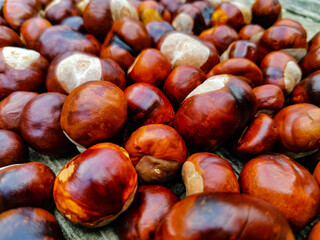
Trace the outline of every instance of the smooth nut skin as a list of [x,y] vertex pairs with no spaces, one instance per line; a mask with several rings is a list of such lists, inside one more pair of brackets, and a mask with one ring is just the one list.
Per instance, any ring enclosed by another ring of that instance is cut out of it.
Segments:
[[304,74],[304,76],[306,76],[318,70],[320,70],[320,45],[311,49],[300,63],[301,68]]
[[65,133],[76,143],[85,147],[89,147],[96,143],[106,141],[116,135],[122,129],[127,117],[127,103],[126,98],[122,90],[112,83],[104,81],[91,81],[81,85],[72,91],[67,98],[63,106],[61,116],[61,126]]
[[211,153],[198,153],[191,155],[183,165],[182,170],[182,176],[184,184],[186,188],[186,197],[197,193],[206,192],[231,192],[240,193],[240,188],[235,174],[230,163],[226,160],[216,155]]
[[276,85],[270,84],[265,84],[252,89],[256,97],[257,101],[258,111],[261,112],[268,114],[272,114],[282,109],[284,105],[285,99],[282,89]]
[[320,235],[320,225],[319,220],[312,228],[308,235],[308,240],[319,240],[320,238],[319,239]]
[[85,27],[84,28],[83,18],[79,16],[70,16],[72,17],[65,18],[61,23],[61,25],[65,25],[70,27],[74,30],[81,33],[85,34],[87,33]]
[[237,40],[230,44],[227,50],[222,54],[220,58],[221,62],[225,61],[231,58],[245,58],[257,64],[259,62],[260,58],[257,45],[254,43],[249,41],[241,40]]
[[132,134],[126,143],[125,148],[129,154],[132,162],[139,176],[139,181],[143,183],[161,183],[169,180],[176,175],[180,167],[187,158],[187,149],[184,141],[176,130],[166,125],[160,124],[151,124],[149,125],[143,126],[134,132]]
[[[0,155],[0,168],[8,165],[26,162],[28,159],[28,149],[27,147],[20,136],[16,133],[11,131],[0,129],[0,150],[1,148]],[[1,199],[1,194],[0,197]]]
[[245,26],[239,31],[239,35],[240,39],[245,40],[251,41],[252,42],[257,43],[265,30],[265,29],[260,26],[261,25],[255,24],[250,24]]
[[272,240],[293,240],[295,239],[291,229],[284,217],[276,209],[266,202],[246,195],[242,195],[235,193],[202,193],[187,197],[174,205],[171,209],[158,228],[155,236],[155,240],[171,240],[175,239],[186,240],[208,240],[232,239],[235,237],[240,240]]
[[294,231],[299,231],[312,220],[317,214],[319,209],[320,191],[318,184],[309,171],[299,164],[288,157],[280,154],[273,153],[269,154],[261,155],[249,161],[242,170],[239,177],[241,192],[264,200],[270,203],[285,216]]
[[111,222],[130,206],[135,194],[137,187],[137,174],[133,167],[128,154],[125,150],[117,145],[110,143],[102,143],[93,146],[74,158],[67,164],[62,169],[57,176],[54,185],[54,199],[57,207],[64,217],[74,223],[90,228],[103,226]]
[[251,9],[252,9],[252,13],[253,17],[252,22],[260,25],[266,29],[272,26],[278,19],[281,15],[281,4],[277,1],[279,0],[256,0]]
[[243,80],[247,82],[249,85],[253,87],[261,85],[263,82],[263,76],[261,71],[257,65],[253,62],[248,59],[244,58],[231,58],[227,60],[218,64],[213,68],[209,71],[206,77],[209,78],[216,75],[226,74],[235,75],[233,76],[243,77]]
[[124,92],[127,100],[128,116],[128,120],[139,126],[141,125],[154,124],[164,124],[171,125],[174,119],[175,113],[171,104],[164,94],[160,90],[154,86],[150,84],[146,83],[137,83],[128,87]]
[[199,9],[200,9],[201,13],[205,23],[205,27],[208,28],[210,28],[212,26],[211,17],[214,10],[212,6],[209,1],[198,1],[191,3],[195,6]]
[[213,149],[217,147],[223,142],[227,140],[237,129],[244,127],[248,120],[252,118],[256,111],[256,99],[249,85],[241,79],[235,76],[229,75],[219,75],[210,78],[193,90],[182,103],[176,115],[174,123],[174,127],[181,135],[189,145],[196,149]]
[[153,185],[145,185],[143,186],[139,186],[133,202],[129,209],[123,214],[121,216],[117,222],[116,227],[116,231],[120,240],[150,240],[154,238],[154,234],[159,223],[166,215],[170,209],[178,200],[177,196],[169,189],[161,186]]
[[40,208],[24,207],[9,210],[0,214],[0,229],[7,229],[1,234],[1,239],[11,240],[22,239],[30,240],[33,239],[45,239],[60,240],[64,240],[59,224],[53,215],[47,211]]
[[152,46],[155,47],[160,39],[163,35],[169,32],[174,31],[174,29],[171,24],[165,21],[154,21],[150,22],[145,26],[147,30],[147,31],[150,36],[152,40]]
[[17,132],[20,132],[20,121],[22,112],[25,105],[32,99],[37,96],[38,96],[38,93],[33,92],[21,91],[16,91],[11,94],[0,102],[0,127],[1,129],[5,129]]
[[63,20],[68,17],[72,16],[76,16],[80,15],[80,11],[76,5],[74,0],[55,0],[57,1],[52,1],[46,6],[45,11],[45,18],[55,25],[60,23]]
[[172,21],[171,20],[171,13],[166,9],[165,9],[163,5],[155,1],[152,1],[149,0],[141,2],[137,8],[137,13],[138,11],[139,18],[142,22],[146,24],[153,21],[159,21],[164,20],[168,22]]
[[203,71],[192,66],[188,65],[181,65],[173,70],[169,75],[166,80],[164,84],[163,91],[166,96],[170,99],[170,101],[176,104],[180,104],[188,95],[192,91],[203,82],[205,81],[206,77]]
[[18,34],[8,27],[4,26],[0,26],[0,46],[1,48],[7,46],[13,46],[22,47],[23,45],[20,39]]
[[55,178],[54,172],[46,165],[42,163],[31,162],[31,163],[18,164],[1,168],[0,169],[0,212],[6,211],[6,210],[19,207],[39,207],[43,208],[48,209],[53,205],[53,186]]
[[239,39],[238,33],[232,28],[226,25],[222,25],[220,26],[215,26],[202,32],[199,36],[202,40],[205,40],[210,42],[214,44],[214,45],[217,49],[220,55],[221,54],[228,48],[231,43]]
[[319,162],[316,166],[315,171],[314,169],[313,175],[320,186],[320,166]]
[[48,61],[41,55],[38,52],[21,48],[13,47],[5,47],[0,49],[0,71],[1,75],[0,82],[0,100],[8,96],[15,91],[39,91],[43,87],[46,75],[47,70],[49,65]]
[[48,155],[57,155],[59,156],[64,155],[73,149],[71,143],[64,134],[60,126],[61,110],[67,96],[59,93],[43,93],[30,100],[25,106],[21,115],[20,130],[21,134],[30,146],[38,152]]
[[63,53],[59,55],[52,61],[48,70],[46,81],[46,87],[49,92],[59,92],[67,95],[71,93],[75,88],[86,82],[93,81],[98,81],[98,80],[111,82],[113,83],[123,90],[124,90],[126,83],[125,73],[117,63],[110,59],[102,59],[90,54],[75,51],[73,52],[69,52]]
[[302,25],[302,24],[294,20],[290,19],[282,18],[284,19],[281,19],[277,20],[274,24],[274,26],[287,26],[299,29],[303,34],[304,37],[307,37],[307,33],[305,29]]
[[248,127],[245,129],[237,143],[236,148],[236,152],[238,156],[242,156],[249,157],[259,155],[271,150],[276,143],[278,136],[278,132],[275,126],[275,122],[272,118],[265,114],[260,114],[255,117]]
[[279,140],[278,144],[280,149],[285,152],[302,153],[317,150],[320,146],[320,108],[314,105],[306,103],[302,103],[289,106],[281,110],[274,118],[279,135]]
[[309,42],[309,47],[308,51],[310,51],[314,48],[320,46],[320,32],[318,32]]
[[42,33],[38,40],[36,44],[36,49],[38,49],[40,53],[44,56],[49,60],[51,60],[58,55],[65,52],[70,51],[79,51],[93,54],[98,55],[100,51],[100,43],[91,35],[85,35],[75,31],[70,27],[63,25],[57,25],[45,29]]

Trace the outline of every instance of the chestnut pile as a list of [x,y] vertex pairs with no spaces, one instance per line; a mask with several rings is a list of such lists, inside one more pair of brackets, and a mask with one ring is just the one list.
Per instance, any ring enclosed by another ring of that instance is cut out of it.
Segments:
[[[5,0],[1,3],[0,20],[0,239],[64,239],[63,232],[54,216],[50,212],[55,206],[69,222],[89,228],[97,228],[112,223],[121,240],[206,240],[210,239],[269,240],[290,240],[320,214],[320,78],[320,31],[308,43],[306,31],[298,21],[281,18],[281,4],[276,0],[256,0],[251,8],[235,1],[217,0]],[[57,175],[44,163],[29,162],[29,147],[41,154],[58,157],[74,155]],[[216,154],[216,149],[224,149],[244,163],[240,174],[235,172],[228,160]],[[185,195],[177,196],[169,187],[179,182],[185,185]],[[310,233],[308,240],[320,240],[320,227],[319,222]]]

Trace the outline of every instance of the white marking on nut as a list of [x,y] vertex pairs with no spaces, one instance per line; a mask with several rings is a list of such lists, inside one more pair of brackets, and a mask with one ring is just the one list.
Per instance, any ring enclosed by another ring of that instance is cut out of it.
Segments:
[[193,32],[194,21],[193,20],[188,14],[181,12],[183,13],[178,14],[174,19],[172,23],[172,26],[178,31],[183,32],[188,34],[192,34]]
[[4,47],[2,51],[3,56],[6,63],[8,65],[12,68],[18,70],[23,70],[29,67],[33,63],[40,57],[39,53],[33,50],[31,50],[15,47]]
[[138,20],[139,19],[137,11],[135,7],[127,0],[111,0],[110,2],[112,19],[115,21],[124,17],[130,17]]
[[296,85],[299,83],[302,77],[302,73],[300,68],[296,62],[292,61],[288,62],[284,71],[284,75],[285,89],[287,95],[291,93]]
[[306,49],[302,48],[291,48],[287,49],[282,49],[280,50],[290,55],[291,56],[298,62],[302,59],[304,58],[304,57],[307,53]]
[[232,2],[232,4],[236,6],[241,12],[243,16],[245,24],[249,25],[252,21],[252,15],[251,8],[248,7],[248,6],[238,2]]

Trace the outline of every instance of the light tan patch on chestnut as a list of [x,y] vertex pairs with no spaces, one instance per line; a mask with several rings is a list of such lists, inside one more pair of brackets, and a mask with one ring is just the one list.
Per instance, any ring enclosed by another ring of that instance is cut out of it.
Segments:
[[83,14],[84,11],[88,4],[89,4],[90,0],[83,0],[77,3],[77,7],[82,14]]
[[54,6],[60,3],[62,1],[60,0],[54,0],[52,1],[46,6],[45,11],[45,15],[49,9]]
[[296,62],[292,61],[288,62],[284,71],[284,75],[285,89],[287,95],[291,93],[294,88],[300,81],[302,77],[302,73],[300,68]]
[[186,188],[186,196],[188,196],[194,194],[203,192],[204,186],[203,179],[201,175],[197,171],[193,163],[188,161],[184,163],[182,170],[182,176],[184,184]]
[[39,53],[33,50],[23,49],[24,48],[10,47],[4,47],[2,51],[3,56],[6,63],[8,65],[12,68],[18,70],[23,70],[27,68],[32,64],[40,57]]
[[74,169],[75,167],[73,163],[70,163],[66,168],[62,169],[58,176],[58,179],[60,182],[64,182],[68,181],[69,177],[74,173]]
[[257,33],[252,36],[251,37],[249,41],[250,41],[257,44],[262,36],[264,32],[260,32],[258,33]]
[[188,34],[192,34],[193,33],[192,29],[193,30],[194,21],[193,20],[188,14],[184,13],[179,13],[174,19],[172,23],[172,26],[178,31],[183,32]]
[[282,49],[280,50],[290,55],[291,56],[298,62],[302,59],[304,58],[307,53],[307,50],[303,48],[291,48],[287,49]]
[[111,0],[110,2],[111,10],[111,14],[114,21],[115,21],[124,17],[130,17],[138,20],[139,19],[137,11],[135,7],[127,0]]
[[127,74],[130,74],[137,62],[141,55],[138,55],[131,66],[129,68],[127,71]]
[[228,49],[225,51],[223,53],[220,57],[220,62],[223,62],[229,59],[230,50],[231,50],[232,45],[233,44],[229,45]]
[[236,6],[241,12],[243,16],[245,24],[249,25],[252,21],[252,15],[251,8],[250,8],[247,6],[241,3],[237,2],[232,2],[232,4]]

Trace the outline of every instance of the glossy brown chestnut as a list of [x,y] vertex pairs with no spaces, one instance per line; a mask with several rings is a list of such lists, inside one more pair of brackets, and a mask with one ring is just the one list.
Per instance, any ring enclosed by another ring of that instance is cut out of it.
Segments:
[[146,24],[153,21],[159,21],[163,20],[169,22],[171,21],[171,13],[166,9],[165,9],[163,5],[158,2],[149,0],[141,2],[137,8],[137,13],[138,11],[139,18],[142,22]]
[[173,70],[169,75],[164,84],[163,91],[166,96],[170,99],[170,101],[176,104],[180,104],[188,95],[192,91],[203,82],[205,81],[206,77],[203,71],[194,67],[190,65],[181,65]]
[[300,65],[303,72],[304,76],[306,76],[318,70],[320,70],[320,45],[311,49],[306,55],[301,62]]
[[[7,130],[0,129],[0,150],[1,148],[0,155],[0,168],[8,165],[26,162],[28,159],[28,149],[22,139],[17,133]],[[0,200],[0,210],[1,212],[1,202]],[[1,199],[2,194],[1,193],[0,198]]]
[[110,143],[101,143],[91,147],[81,154],[72,159],[69,163],[64,166],[57,176],[54,185],[54,199],[58,209],[66,219],[74,223],[90,228],[103,226],[109,223],[115,219],[131,205],[137,188],[137,174],[133,167],[128,154],[125,150],[117,145]]
[[270,53],[263,58],[260,65],[260,68],[263,74],[264,80],[264,84],[273,84],[278,86],[284,91],[285,95],[289,95],[293,90],[296,85],[301,81],[302,75],[301,69],[293,57],[282,51],[276,51]]
[[38,91],[42,87],[43,87],[48,67],[48,61],[41,55],[35,51],[21,48],[13,47],[5,47],[0,49],[0,60],[1,66],[0,71],[1,75],[0,84],[0,100],[6,97],[15,91]]
[[243,168],[239,177],[240,188],[243,193],[262,199],[270,203],[285,216],[294,231],[299,231],[307,224],[312,221],[318,212],[320,196],[320,190],[316,181],[309,171],[299,164],[288,157],[284,155],[273,153],[261,155],[249,161]]
[[0,229],[5,229],[1,235],[1,239],[11,240],[18,239],[45,239],[60,240],[64,240],[59,224],[53,215],[47,211],[43,209],[39,208],[25,207],[9,210],[0,214]]
[[175,204],[161,223],[156,232],[155,240],[172,240],[176,239],[183,240],[196,240],[219,239],[232,239],[236,236],[237,240],[284,240],[293,240],[295,239],[291,229],[286,220],[276,209],[266,202],[246,195],[242,195],[235,193],[203,193],[190,196]]
[[72,17],[65,18],[61,23],[61,25],[65,25],[70,27],[74,30],[81,33],[86,34],[86,30],[84,26],[83,19],[82,17],[78,16],[70,16]]
[[145,185],[143,186],[139,186],[133,202],[129,209],[123,214],[121,216],[117,222],[116,227],[116,231],[120,240],[150,240],[154,238],[154,234],[159,223],[166,215],[170,209],[178,200],[177,196],[169,189],[161,186],[153,185]]
[[311,51],[314,47],[320,46],[320,32],[318,32],[309,42],[309,50],[307,51]]
[[4,26],[0,26],[0,46],[1,48],[7,46],[13,46],[22,47],[23,45],[20,39],[18,34],[14,31],[8,27]]
[[212,28],[206,30],[202,32],[199,36],[202,40],[205,40],[210,42],[214,44],[220,54],[222,54],[228,47],[231,43],[239,39],[238,33],[232,28],[226,25],[222,25],[220,26],[216,26]]
[[88,147],[96,143],[106,141],[116,135],[122,129],[127,117],[127,103],[126,98],[122,90],[112,83],[105,81],[92,81],[83,84],[73,90],[67,98],[63,106],[61,114],[61,126],[65,133],[76,143],[81,146]]
[[46,7],[44,11],[45,17],[48,20],[54,25],[58,24],[63,20],[68,17],[73,16],[79,16],[80,12],[74,0],[52,0]]
[[252,18],[253,16],[252,22],[260,25],[266,29],[272,26],[281,16],[281,5],[278,0],[256,0],[252,6]]
[[50,92],[59,92],[67,95],[71,93],[75,88],[86,82],[99,80],[112,82],[113,83],[123,90],[124,90],[126,83],[125,73],[123,71],[117,63],[110,59],[102,59],[90,54],[85,53],[81,52],[67,52],[57,56],[51,63],[48,72],[46,82],[47,90]]
[[151,125],[142,126],[132,134],[126,143],[125,148],[129,154],[132,162],[138,174],[140,183],[161,183],[172,179],[176,175],[184,161],[187,159],[187,149],[184,141],[176,130],[166,125],[160,124],[149,124]]
[[237,129],[245,126],[249,119],[253,117],[256,112],[256,99],[250,86],[240,78],[232,75],[218,75],[208,79],[192,91],[182,103],[176,115],[174,123],[174,127],[189,144],[196,149],[211,149],[215,148],[228,139]]
[[162,36],[168,32],[174,31],[174,29],[171,24],[165,21],[153,21],[151,22],[150,22],[145,26],[147,30],[147,31],[150,36],[152,40],[152,46],[155,47]]
[[30,163],[18,164],[1,168],[0,169],[0,213],[9,209],[21,207],[39,207],[43,208],[48,209],[53,205],[53,187],[55,176],[54,172],[46,165],[42,163],[32,162]]
[[304,37],[307,37],[307,33],[305,29],[302,25],[302,24],[296,21],[291,19],[283,18],[284,19],[280,19],[275,22],[273,26],[287,26],[299,29],[302,32]]
[[318,221],[312,228],[308,235],[308,239],[306,240],[319,240],[320,238],[320,222]]
[[200,9],[201,13],[205,23],[205,27],[208,28],[210,28],[212,26],[211,17],[214,10],[214,9],[210,3],[211,2],[207,1],[203,0],[205,1],[196,1],[192,3],[193,5],[199,9]]
[[244,40],[237,40],[230,44],[227,50],[221,55],[220,60],[222,62],[227,60],[231,58],[244,58],[248,59],[257,64],[260,60],[258,49],[258,48],[256,44],[252,42]]
[[198,153],[191,155],[183,165],[182,170],[182,176],[186,190],[186,197],[197,193],[206,192],[231,192],[240,193],[240,188],[235,174],[230,163],[226,160],[216,155],[211,153]]
[[306,103],[302,103],[289,106],[281,110],[274,118],[278,132],[280,141],[278,143],[280,149],[285,152],[302,153],[313,151],[317,150],[320,146],[320,108],[314,105]]
[[320,186],[320,166],[319,162],[316,166],[315,171],[314,169],[313,175]]
[[40,53],[44,56],[49,60],[51,60],[58,55],[65,52],[70,51],[79,51],[93,54],[98,55],[100,51],[100,43],[91,35],[85,35],[78,32],[74,31],[71,27],[63,25],[57,25],[45,29],[42,33],[38,40],[36,44],[36,49],[38,49]]
[[11,94],[0,102],[0,127],[1,129],[5,129],[17,132],[20,132],[20,120],[23,108],[30,100],[37,96],[38,96],[38,94],[34,92],[20,91],[16,91]]
[[239,35],[240,39],[245,40],[252,41],[250,42],[258,43],[259,40],[265,30],[259,25],[257,24],[250,24],[245,26],[240,30]]
[[128,87],[124,92],[126,96],[128,109],[128,120],[138,125],[157,124],[163,124],[172,125],[175,113],[171,104],[164,94],[157,88],[150,84],[146,83],[137,83]]

